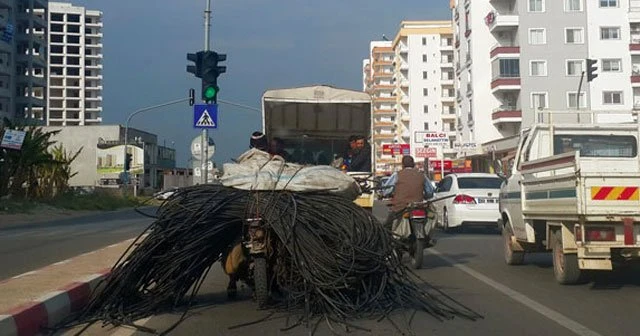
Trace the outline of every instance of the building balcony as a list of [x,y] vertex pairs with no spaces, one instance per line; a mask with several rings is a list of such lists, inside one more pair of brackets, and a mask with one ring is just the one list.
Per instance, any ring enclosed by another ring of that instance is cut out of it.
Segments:
[[408,53],[409,49],[409,48],[406,44],[402,43],[399,43],[398,46],[399,52],[403,54],[406,53]]
[[373,76],[375,78],[392,78],[393,76],[393,72],[375,72]]
[[508,46],[496,45],[491,49],[490,54],[490,58],[493,58],[499,56],[508,56],[512,57],[515,56],[519,56],[520,52],[520,47],[518,46]]
[[88,112],[100,112],[102,111],[102,107],[87,107],[84,109]]
[[451,61],[449,61],[441,62],[440,65],[441,68],[454,68],[454,64],[452,59]]
[[36,28],[48,28],[47,21],[43,18],[33,13],[25,12],[20,12],[16,17],[17,21],[27,23],[31,20],[33,20],[34,26]]
[[84,89],[87,90],[93,91],[98,90],[102,90],[103,88],[102,84],[97,86],[88,86]]
[[388,109],[374,108],[374,115],[396,115],[396,111],[392,110],[393,109]]
[[98,59],[103,58],[103,54],[99,53],[100,54],[85,54],[86,59],[87,58],[94,59]]
[[457,118],[457,116],[455,112],[451,113],[452,112],[444,112],[441,114],[441,118],[444,122],[444,120],[454,120],[454,122]]
[[640,34],[634,33],[632,32],[630,40],[629,49],[630,50],[632,55],[640,55]]
[[511,77],[499,77],[494,79],[491,83],[491,88],[493,93],[500,91],[515,91],[521,89],[521,80],[518,74],[518,77],[513,76]]
[[489,28],[490,32],[495,34],[501,32],[518,29],[519,23],[519,15],[515,12],[507,12],[509,11],[502,12],[492,11],[485,16],[485,22]]
[[373,101],[378,102],[396,102],[396,97],[394,96],[375,96],[374,98],[373,96]]
[[375,140],[384,140],[393,139],[395,138],[395,134],[391,133],[374,133],[373,138]]
[[395,124],[394,122],[390,121],[374,121],[373,125],[375,129],[376,128],[392,128]]
[[454,79],[441,79],[441,85],[454,85]]
[[400,120],[403,122],[410,122],[411,118],[411,117],[409,113],[402,113],[400,117]]
[[373,86],[373,90],[378,91],[387,91],[395,89],[396,87],[395,85],[387,84],[374,84]]
[[635,23],[640,23],[640,1],[636,0],[630,0],[629,7],[629,21]]
[[446,102],[451,103],[455,102],[456,98],[455,96],[440,96],[441,102]]
[[92,97],[88,96],[84,98],[86,99],[84,100],[91,101],[102,101],[103,99],[103,97],[102,96]]
[[410,103],[410,98],[407,96],[405,95],[404,94],[400,100],[400,103],[405,105]]
[[393,49],[390,47],[382,47],[378,46],[380,47],[374,47],[372,51],[372,54],[376,54],[391,53],[393,52]]
[[101,32],[93,32],[91,33],[86,33],[85,36],[89,38],[103,38],[103,33]]
[[494,125],[510,123],[522,123],[522,113],[521,109],[515,106],[504,106],[493,110],[492,116],[492,120]]
[[88,27],[103,27],[103,22],[101,21],[97,22],[87,22],[84,24]]

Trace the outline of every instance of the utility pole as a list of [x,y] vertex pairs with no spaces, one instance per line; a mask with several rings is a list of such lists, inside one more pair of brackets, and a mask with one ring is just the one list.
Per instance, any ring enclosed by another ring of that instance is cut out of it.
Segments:
[[[202,158],[202,165],[203,177],[202,181],[206,184],[208,183],[208,144],[209,146],[208,137],[208,129],[204,128],[202,131],[202,142],[201,146]],[[205,33],[204,50],[205,52],[210,50],[210,30],[211,22],[210,24],[211,16],[211,0],[206,0],[206,8],[204,13],[205,25]]]

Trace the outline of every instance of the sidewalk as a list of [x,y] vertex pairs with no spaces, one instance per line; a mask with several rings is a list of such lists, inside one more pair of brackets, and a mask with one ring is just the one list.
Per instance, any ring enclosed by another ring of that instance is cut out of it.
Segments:
[[24,336],[36,335],[42,326],[51,327],[56,324],[71,312],[79,309],[87,303],[91,292],[102,279],[109,273],[110,269],[132,243],[133,238],[116,244],[38,269],[0,282],[0,335],[13,335]]

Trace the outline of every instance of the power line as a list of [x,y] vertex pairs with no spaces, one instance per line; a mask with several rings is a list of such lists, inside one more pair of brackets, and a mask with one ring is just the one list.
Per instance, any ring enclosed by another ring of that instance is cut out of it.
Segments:
[[234,106],[250,110],[260,112],[262,112],[262,110],[258,108],[242,104],[228,101],[220,99],[218,99],[218,103],[219,101],[220,103]]

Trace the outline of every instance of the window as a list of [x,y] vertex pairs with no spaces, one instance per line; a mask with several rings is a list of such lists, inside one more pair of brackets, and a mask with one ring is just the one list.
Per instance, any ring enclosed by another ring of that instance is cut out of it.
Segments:
[[80,76],[80,69],[78,68],[67,68],[67,75],[70,76]]
[[68,22],[80,22],[80,15],[74,14],[68,14],[67,19]]
[[[575,92],[568,92],[567,95],[567,107],[571,109],[575,109],[577,101],[576,102],[577,97],[577,93]],[[586,96],[584,92],[580,92],[580,108],[586,108]]]
[[534,60],[530,61],[530,75],[533,76],[546,76],[547,74],[547,62],[543,60]]
[[566,72],[567,76],[580,76],[584,68],[584,60],[567,60],[566,67]]
[[529,12],[544,12],[545,8],[544,7],[544,0],[528,0],[529,4],[528,5]]
[[50,52],[56,54],[54,53],[62,54],[63,52],[63,46],[59,45],[53,45],[51,46],[50,47]]
[[67,36],[67,43],[79,44],[80,42],[80,37],[78,36]]
[[423,79],[427,79],[428,77],[428,72],[427,71],[423,71]]
[[579,151],[581,157],[616,157],[633,158],[637,156],[637,140],[634,136],[628,135],[596,135],[592,134],[586,135],[580,135],[573,134],[569,135],[554,135],[554,155],[570,152]]
[[565,0],[565,11],[571,12],[572,11],[582,11],[582,0]]
[[566,28],[565,31],[565,42],[569,44],[580,44],[584,43],[584,32],[583,28]]
[[621,59],[603,59],[602,62],[602,71],[605,72],[620,72],[622,71],[621,66]]
[[623,97],[622,99],[623,93],[620,91],[607,91],[603,92],[603,104],[614,105],[624,104],[623,103]]
[[546,30],[543,28],[532,28],[534,29],[529,29],[529,43],[532,45],[537,45],[546,44]]
[[423,113],[428,113],[429,108],[428,105],[424,105],[423,108]]
[[50,17],[51,17],[51,21],[64,21],[64,15],[62,14],[56,13],[52,13]]
[[501,178],[495,177],[466,177],[462,178],[457,179],[459,189],[500,189],[503,181]]
[[519,64],[519,59],[500,59],[499,61],[500,69],[499,78],[515,78],[520,77]]
[[427,62],[427,58],[428,60],[427,55],[428,54],[423,54],[422,56],[422,60],[423,62]]
[[80,33],[80,26],[78,25],[68,25],[67,28],[67,32],[72,33]]
[[600,7],[609,8],[614,7],[618,7],[618,0],[600,0]]
[[70,54],[79,55],[80,53],[80,48],[77,46],[67,46],[67,53]]
[[429,130],[429,124],[430,123],[426,122],[424,124],[424,129],[425,131]]
[[57,43],[63,43],[63,35],[59,35],[51,34],[50,37],[50,42]]
[[428,96],[428,88],[423,88],[423,96]]
[[50,56],[50,63],[55,64],[63,64],[63,57],[61,56]]
[[620,27],[602,27],[600,28],[601,36],[601,40],[619,40],[620,38]]
[[422,45],[426,45],[427,44],[427,40],[426,37],[423,37],[422,40]]
[[63,32],[63,25],[61,24],[56,24],[52,23],[50,26],[50,31],[53,32]]
[[531,93],[531,107],[537,110],[538,109],[543,109],[547,107],[548,105],[548,97],[546,92],[533,92],[535,93]]

